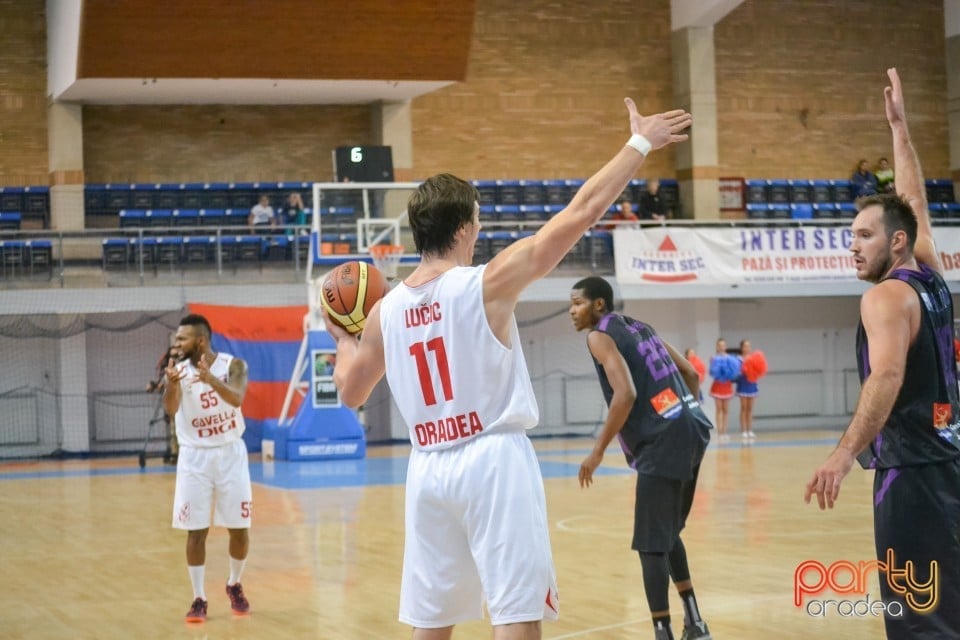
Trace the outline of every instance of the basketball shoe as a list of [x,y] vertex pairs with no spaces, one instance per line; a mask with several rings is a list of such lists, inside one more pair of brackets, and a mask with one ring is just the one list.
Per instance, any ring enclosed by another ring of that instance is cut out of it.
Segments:
[[713,640],[705,622],[701,621],[700,622],[685,626],[681,636],[681,640]]
[[245,614],[249,613],[250,605],[243,592],[241,584],[239,582],[234,585],[226,585],[226,592],[230,600],[233,612],[237,614]]
[[191,605],[190,609],[185,616],[185,621],[189,623],[196,623],[205,622],[207,615],[207,601],[200,598],[196,598]]

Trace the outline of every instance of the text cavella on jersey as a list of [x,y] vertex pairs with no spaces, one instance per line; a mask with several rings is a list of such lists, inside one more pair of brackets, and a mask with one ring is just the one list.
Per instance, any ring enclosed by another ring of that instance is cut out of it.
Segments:
[[191,424],[195,430],[197,437],[202,438],[209,437],[218,434],[223,434],[238,427],[236,418],[239,412],[236,407],[216,414],[200,416],[193,419]]

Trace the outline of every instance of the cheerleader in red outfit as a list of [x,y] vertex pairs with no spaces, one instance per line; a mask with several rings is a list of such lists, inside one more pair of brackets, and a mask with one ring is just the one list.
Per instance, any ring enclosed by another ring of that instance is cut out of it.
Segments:
[[687,359],[694,368],[697,373],[701,387],[701,391],[698,398],[702,401],[703,396],[702,387],[706,374],[706,366],[702,360],[697,355],[692,347],[685,350],[684,355],[685,359]]
[[714,379],[710,389],[710,395],[714,398],[716,405],[716,426],[719,436],[718,440],[721,444],[729,440],[727,433],[729,401],[734,395],[733,381],[740,375],[740,364],[739,359],[726,353],[727,346],[724,339],[720,338],[716,343],[716,351],[710,362],[710,374]]

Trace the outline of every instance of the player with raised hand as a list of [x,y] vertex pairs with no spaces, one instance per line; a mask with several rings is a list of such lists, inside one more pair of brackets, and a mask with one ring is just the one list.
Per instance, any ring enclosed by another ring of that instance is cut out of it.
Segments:
[[408,217],[421,262],[415,270],[373,307],[360,340],[326,318],[327,329],[337,342],[337,362],[333,376],[345,405],[362,405],[385,373],[413,443],[406,486],[404,563],[399,620],[414,627],[414,640],[450,638],[455,624],[481,617],[485,601],[496,640],[541,638],[541,619],[557,617],[559,607],[547,522],[543,485],[535,452],[525,431],[538,423],[538,408],[520,344],[514,311],[523,289],[550,272],[618,197],[651,151],[685,140],[691,117],[683,109],[642,117],[629,97],[626,102],[632,136],[610,161],[583,185],[568,205],[534,234],[507,247],[485,265],[471,266],[480,227],[478,193],[469,183],[449,174],[435,175],[421,184],[408,203]]
[[851,246],[858,278],[875,284],[861,299],[861,321],[857,337],[857,352],[862,388],[856,410],[838,445],[806,485],[804,499],[808,503],[814,494],[821,509],[834,507],[843,480],[857,459],[864,468],[874,469],[874,519],[876,552],[880,562],[896,561],[890,572],[911,562],[919,582],[939,587],[939,600],[927,609],[903,601],[886,580],[879,580],[884,602],[900,601],[904,616],[885,618],[888,639],[960,638],[960,437],[960,404],[953,353],[953,306],[933,240],[922,171],[908,131],[900,79],[895,69],[888,69],[890,84],[884,91],[886,116],[893,136],[896,194],[867,197],[852,225],[853,239]]
[[211,504],[215,505],[213,523],[228,528],[230,574],[226,584],[226,591],[234,614],[248,614],[250,606],[240,583],[249,548],[249,529],[251,522],[252,494],[246,445],[242,439],[245,423],[240,407],[245,396],[248,376],[245,361],[225,353],[214,353],[211,347],[211,326],[203,316],[191,314],[180,320],[174,343],[185,360],[177,364],[172,358],[166,369],[167,382],[164,388],[164,407],[168,414],[174,415],[179,449],[173,513],[173,527],[187,531],[186,552],[188,571],[194,592],[194,599],[185,617],[187,622],[196,623],[206,621],[207,603],[204,584],[207,534],[211,523]]

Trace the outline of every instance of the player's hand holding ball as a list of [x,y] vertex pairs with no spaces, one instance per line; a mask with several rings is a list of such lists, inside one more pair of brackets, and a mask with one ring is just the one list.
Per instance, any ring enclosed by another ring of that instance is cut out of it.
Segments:
[[374,306],[388,291],[388,281],[377,268],[365,262],[351,261],[340,265],[331,271],[323,281],[320,295],[327,331],[336,339],[351,335],[357,335],[363,330],[367,317]]

